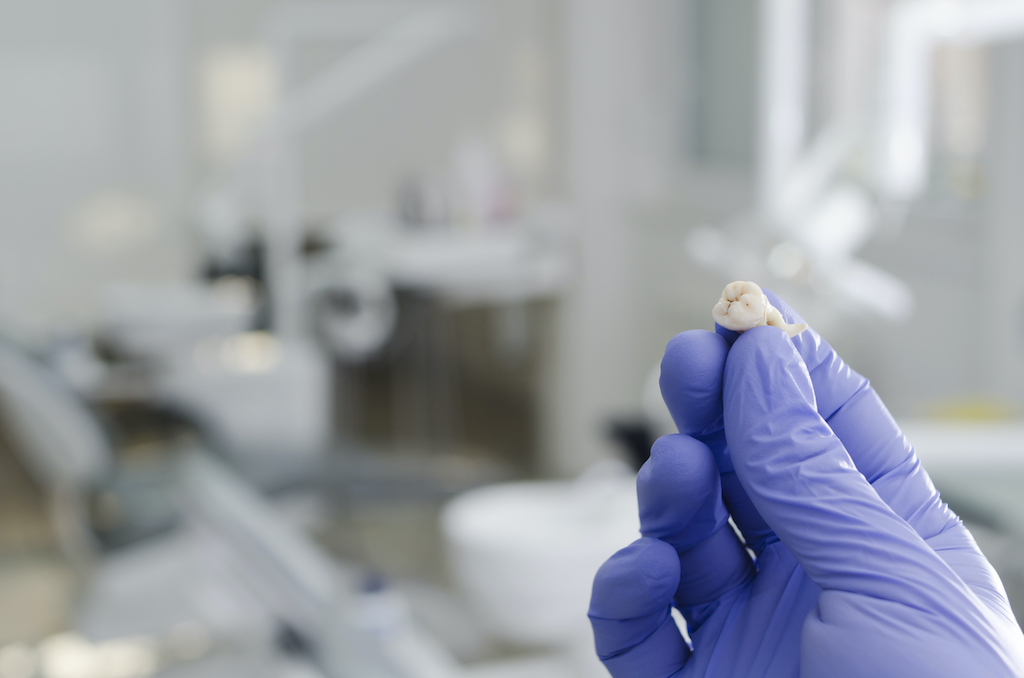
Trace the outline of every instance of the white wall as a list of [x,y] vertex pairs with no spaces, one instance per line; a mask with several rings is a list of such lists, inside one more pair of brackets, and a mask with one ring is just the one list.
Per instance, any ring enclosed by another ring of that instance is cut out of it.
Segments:
[[11,331],[33,335],[51,327],[89,320],[99,290],[110,281],[124,277],[175,278],[187,274],[192,264],[190,240],[178,223],[187,159],[182,120],[184,15],[181,4],[168,0],[97,0],[86,4],[72,0],[45,0],[27,3],[0,3],[0,321]]
[[[649,249],[638,212],[642,206],[663,198],[678,166],[680,49],[678,3],[625,0],[570,0],[568,6],[569,178],[579,245],[577,278],[560,307],[557,322],[557,349],[545,394],[543,434],[547,471],[563,475],[575,474],[592,462],[618,453],[606,434],[609,418],[638,413],[643,380],[664,344],[651,326],[657,323],[661,300],[674,294],[651,276]],[[658,239],[671,246],[678,234],[669,233]]]

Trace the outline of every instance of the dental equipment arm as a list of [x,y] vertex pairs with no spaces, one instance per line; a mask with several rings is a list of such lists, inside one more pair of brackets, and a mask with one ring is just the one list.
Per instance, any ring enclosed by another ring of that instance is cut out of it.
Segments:
[[[961,522],[942,501],[913,450],[866,379],[851,370],[813,329],[791,338],[774,329],[755,327],[739,335],[719,327],[716,333],[690,330],[670,341],[662,363],[661,390],[680,432],[659,439],[637,479],[642,538],[613,555],[596,574],[590,611],[598,655],[615,678],[798,676],[805,678],[851,678],[855,676],[1024,676],[1024,639],[998,577]],[[802,321],[770,291],[766,296],[789,324]],[[674,605],[685,620],[693,647],[684,640],[669,612]],[[742,543],[729,523],[730,516],[744,539]]]

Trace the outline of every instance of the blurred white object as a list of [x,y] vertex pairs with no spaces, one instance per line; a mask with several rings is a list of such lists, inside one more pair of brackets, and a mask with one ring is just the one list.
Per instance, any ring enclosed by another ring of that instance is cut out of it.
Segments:
[[[111,455],[104,432],[96,420],[80,402],[70,387],[12,346],[0,342],[0,416],[10,444],[21,450],[31,450],[32,454],[23,456],[23,462],[38,484],[61,493],[66,488],[93,485],[109,473],[112,465]],[[82,516],[75,516],[73,520],[82,520]]]
[[[284,92],[252,148],[213,190],[231,194],[241,216],[261,216],[267,250],[267,282],[274,313],[274,332],[287,337],[301,336],[305,327],[303,314],[306,309],[304,294],[305,263],[300,253],[304,220],[299,152],[302,140],[315,126],[340,113],[384,83],[452,40],[467,35],[476,20],[469,6],[445,3],[385,2],[301,3],[277,4],[266,13],[262,22],[262,35],[273,48],[281,77],[280,89]],[[306,41],[349,40],[356,38],[360,42],[311,76],[297,82],[293,66],[298,60],[297,53]]]
[[588,609],[593,576],[605,559],[640,536],[634,474],[617,465],[613,469],[595,467],[573,482],[543,481],[502,484],[470,491],[451,501],[442,514],[442,526],[447,552],[461,589],[482,623],[498,638],[517,645],[532,647],[549,647],[576,643],[581,635],[589,634]]
[[516,303],[551,296],[563,288],[571,273],[571,244],[566,226],[568,214],[559,206],[552,206],[524,218],[508,221],[498,227],[478,229],[443,228],[425,229],[407,229],[391,218],[370,215],[340,220],[332,226],[331,238],[340,244],[347,257],[340,266],[381,271],[393,287],[411,289],[440,296],[448,302],[460,305]]
[[392,286],[383,274],[371,267],[354,265],[329,259],[311,267],[307,294],[308,316],[311,320],[314,334],[333,355],[343,361],[362,361],[379,350],[391,336],[397,322],[398,306]]
[[550,295],[562,287],[568,276],[568,261],[566,255],[557,244],[547,243],[529,228],[511,228],[477,233],[446,231],[407,234],[396,241],[386,264],[395,284],[435,291],[458,303],[467,304],[486,302],[516,302]]
[[86,253],[107,257],[120,256],[129,256],[140,248],[156,246],[157,237],[162,227],[157,206],[145,197],[121,191],[102,191],[89,196],[70,213],[66,227],[72,246]]
[[[686,245],[695,260],[732,278],[756,278],[762,271],[805,286],[816,294],[833,293],[851,310],[864,310],[896,322],[907,319],[915,308],[912,290],[900,280],[855,256],[882,223],[882,207],[896,215],[925,190],[929,173],[933,64],[936,48],[943,44],[970,45],[1000,42],[1024,35],[1024,3],[1014,0],[904,0],[888,4],[882,24],[883,48],[874,77],[877,96],[860,95],[860,101],[837,112],[809,144],[805,138],[810,101],[808,82],[811,69],[811,3],[806,0],[767,0],[763,3],[759,92],[758,204],[752,215],[733,221],[716,239],[707,229],[692,233]],[[771,245],[770,241],[782,237],[784,242]],[[757,250],[767,240],[769,248]]]
[[841,272],[834,283],[837,289],[849,299],[890,321],[897,322],[908,319],[915,307],[915,299],[912,291],[906,283],[891,273],[860,259],[852,259],[840,268]]
[[758,180],[759,200],[766,205],[776,200],[783,192],[783,187],[800,156],[805,139],[808,96],[808,60],[810,48],[810,35],[811,3],[807,0],[764,0],[761,21],[761,47],[760,60]]
[[118,348],[133,357],[151,360],[154,367],[147,397],[194,415],[226,452],[247,457],[294,455],[307,456],[324,452],[330,444],[332,433],[331,369],[328,357],[308,340],[297,338],[285,341],[268,332],[250,331],[259,301],[253,280],[244,277],[224,276],[211,284],[123,285],[112,290],[106,300],[101,331]]
[[1024,35],[1024,4],[1016,0],[985,0],[970,2],[959,0],[906,0],[893,5],[887,27],[884,46],[885,69],[881,76],[880,95],[881,113],[875,138],[878,187],[886,197],[907,200],[920,193],[926,185],[930,152],[932,97],[932,68],[935,49],[942,44],[975,44],[1007,41]]
[[101,315],[101,329],[120,350],[137,357],[166,356],[205,337],[227,335],[251,328],[258,300],[253,285],[248,279],[227,277],[216,285],[204,285],[199,283],[123,284],[113,287],[103,300]]
[[[81,535],[72,546],[91,550],[92,559],[81,563],[84,582],[75,619],[78,635],[55,635],[35,648],[14,645],[0,652],[0,663],[5,671],[27,667],[47,678],[141,678],[156,669],[171,668],[170,674],[236,678],[346,676],[373,678],[460,678],[465,674],[444,648],[412,623],[401,597],[387,592],[357,593],[356,574],[335,562],[306,534],[293,528],[261,495],[222,464],[198,450],[178,456],[162,489],[170,496],[182,520],[173,529],[143,537],[127,546],[100,553],[90,535],[85,502],[59,504],[57,510],[78,510],[72,517]],[[98,488],[112,469],[113,453],[94,417],[73,392],[43,366],[9,346],[0,343],[0,414],[22,424],[11,443],[50,494],[71,493],[82,500]],[[286,657],[280,645],[285,630],[300,646],[298,656]],[[282,345],[282,362],[288,362],[288,344]]]
[[463,678],[462,668],[452,654],[433,637],[425,633],[412,622],[405,597],[393,590],[383,589],[360,594],[356,601],[358,606],[354,611],[357,624],[363,629],[381,638],[388,661],[402,678]]
[[196,343],[192,351],[177,354],[170,368],[157,376],[155,388],[157,398],[190,412],[207,426],[214,439],[230,453],[242,459],[263,456],[305,456],[322,454],[328,449],[332,433],[329,361],[312,342],[297,340],[284,341],[266,332],[247,332],[221,337],[211,337]]
[[204,54],[199,65],[200,95],[202,114],[204,150],[209,158],[219,165],[233,160],[251,144],[270,118],[280,95],[280,82],[279,66],[272,53],[266,46],[257,44],[234,44],[213,47]]
[[49,638],[39,645],[38,651],[41,674],[46,678],[144,678],[154,673],[158,666],[158,658],[155,648],[144,639],[123,640],[94,644],[75,633],[64,633]]
[[454,168],[455,210],[464,212],[471,222],[477,224],[486,224],[504,220],[511,216],[514,208],[514,198],[512,182],[507,172],[492,149],[482,139],[468,138],[457,146],[454,156]]
[[922,462],[929,471],[954,471],[958,469],[1007,471],[1024,467],[1024,423],[1013,421],[951,421],[920,419],[908,419],[900,422],[901,429],[914,448]]
[[242,208],[239,197],[226,190],[212,192],[203,198],[199,207],[197,217],[197,225],[206,250],[215,260],[229,261],[237,257],[241,249],[245,247],[252,235],[251,230],[246,221],[247,215]]
[[804,214],[791,226],[794,237],[804,248],[808,255],[821,262],[842,261],[858,250],[865,244],[872,232],[876,218],[875,209],[868,195],[861,189],[850,183],[842,183],[832,187]]

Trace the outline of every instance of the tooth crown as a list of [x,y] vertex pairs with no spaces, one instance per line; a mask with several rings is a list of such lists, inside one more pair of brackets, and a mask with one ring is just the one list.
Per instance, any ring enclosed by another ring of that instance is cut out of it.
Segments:
[[759,286],[752,282],[736,281],[726,286],[719,301],[712,310],[712,314],[716,322],[724,328],[741,332],[767,323],[767,315],[770,304]]
[[726,285],[721,297],[712,310],[713,319],[722,327],[733,331],[742,332],[758,326],[771,325],[780,328],[792,338],[807,328],[807,324],[786,324],[780,312],[772,306],[766,296],[758,285],[749,281],[736,281]]

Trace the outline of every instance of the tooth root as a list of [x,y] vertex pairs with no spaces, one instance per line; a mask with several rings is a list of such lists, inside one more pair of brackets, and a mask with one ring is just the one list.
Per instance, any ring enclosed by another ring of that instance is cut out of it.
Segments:
[[767,324],[779,328],[786,332],[789,337],[794,337],[805,331],[808,327],[807,323],[789,324],[785,322],[780,312],[770,305],[767,316]]
[[777,323],[769,322],[768,324],[783,330],[790,338],[795,337],[804,331],[808,329],[808,325],[804,323],[796,324]]

